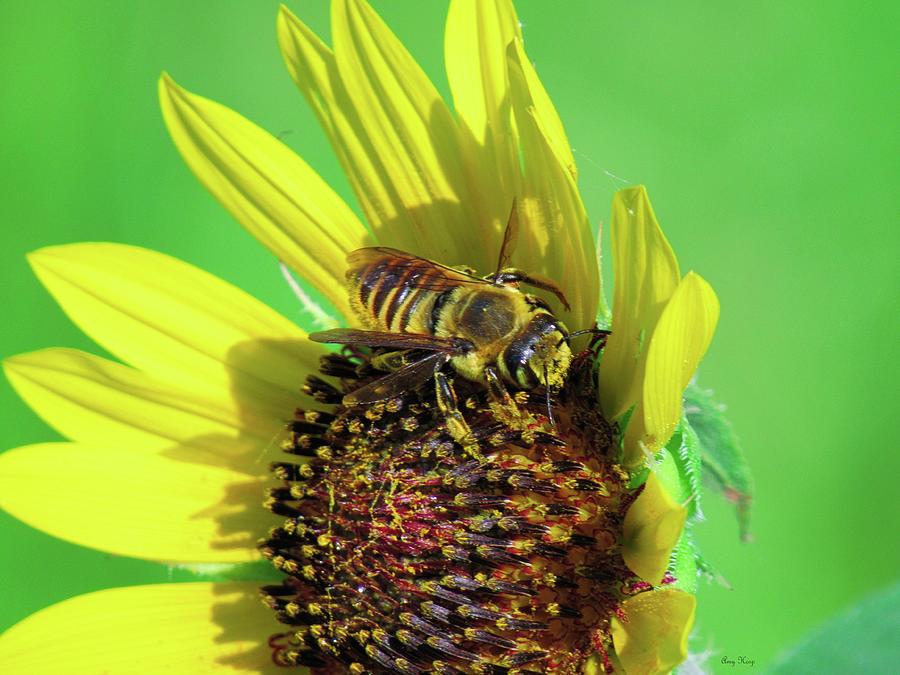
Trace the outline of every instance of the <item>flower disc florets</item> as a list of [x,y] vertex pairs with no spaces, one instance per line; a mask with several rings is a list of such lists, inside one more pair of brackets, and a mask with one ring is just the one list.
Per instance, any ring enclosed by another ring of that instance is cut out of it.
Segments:
[[368,406],[342,407],[342,396],[385,374],[372,367],[371,354],[349,353],[324,358],[322,373],[343,383],[340,389],[320,378],[310,378],[304,389],[322,403],[335,406],[332,412],[298,411],[284,449],[305,459],[271,466],[282,486],[272,489],[266,507],[288,519],[261,544],[261,551],[287,576],[282,584],[263,588],[264,599],[291,630],[271,637],[274,660],[281,665],[309,665],[325,672],[472,673],[540,672],[580,673],[588,656],[599,651],[605,666],[610,622],[623,597],[645,588],[626,567],[619,553],[623,517],[634,496],[625,487],[626,476],[615,462],[615,429],[597,412],[594,355],[588,351],[575,359],[563,389],[551,400],[553,423],[548,418],[544,391],[520,392],[515,397],[521,416],[515,419],[480,386],[456,379],[459,407],[480,449],[463,448],[450,434],[430,383],[395,399]]

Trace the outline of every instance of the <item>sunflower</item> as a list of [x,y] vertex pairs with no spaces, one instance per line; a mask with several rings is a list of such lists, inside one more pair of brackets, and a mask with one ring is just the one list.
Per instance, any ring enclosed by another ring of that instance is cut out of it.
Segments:
[[[350,409],[341,405],[341,395],[378,377],[370,351],[330,353],[294,324],[228,283],[168,256],[131,246],[99,242],[39,249],[28,257],[37,276],[73,321],[121,363],[71,349],[48,349],[6,359],[5,373],[24,401],[70,441],[12,449],[0,457],[0,500],[9,513],[56,537],[111,553],[173,563],[240,564],[269,558],[280,574],[251,583],[184,583],[112,589],[75,597],[31,615],[4,635],[0,657],[4,672],[285,672],[283,666],[403,672],[667,672],[683,660],[695,610],[694,596],[677,587],[668,563],[688,515],[655,467],[654,455],[666,445],[681,420],[683,391],[711,340],[719,309],[712,288],[694,272],[682,276],[642,186],[618,192],[611,215],[615,288],[610,335],[601,357],[585,345],[546,417],[521,391],[514,399],[533,424],[516,426],[474,385],[461,385],[459,403],[488,456],[474,459],[449,440],[429,386],[397,402]],[[453,113],[400,42],[363,0],[333,0],[331,48],[284,7],[277,18],[278,37],[287,66],[332,142],[365,216],[365,224],[308,165],[275,138],[228,108],[184,90],[165,73],[159,82],[163,115],[176,145],[198,178],[240,223],[327,301],[326,309],[298,293],[322,325],[358,325],[344,279],[347,254],[366,245],[390,246],[441,263],[491,270],[513,202],[522,221],[516,265],[557,282],[571,304],[547,298],[555,315],[572,328],[607,323],[593,236],[577,187],[577,169],[560,119],[523,48],[520,26],[510,2],[451,2],[444,42]],[[349,514],[357,507],[365,516],[355,531]],[[437,507],[435,494],[453,504]]]

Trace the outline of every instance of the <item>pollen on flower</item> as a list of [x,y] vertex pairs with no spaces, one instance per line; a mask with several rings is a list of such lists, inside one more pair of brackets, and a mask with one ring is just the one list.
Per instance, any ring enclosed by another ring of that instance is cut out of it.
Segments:
[[297,411],[283,449],[298,459],[273,463],[270,469],[281,484],[268,492],[264,507],[287,519],[260,543],[260,550],[286,577],[281,584],[262,587],[263,600],[289,628],[269,639],[274,661],[283,666],[304,665],[325,673],[578,673],[593,652],[609,670],[610,618],[620,613],[621,599],[643,589],[618,552],[622,522],[633,495],[626,490],[626,475],[613,460],[616,430],[596,411],[594,354],[586,352],[574,361],[565,385],[550,403],[554,424],[549,422],[544,391],[520,392],[513,399],[522,412],[513,419],[507,406],[492,400],[483,386],[457,380],[460,413],[473,435],[462,447],[430,384],[396,398],[368,406],[344,407],[342,397],[384,375],[373,367],[371,354],[347,351],[323,358],[322,374],[340,385],[311,376],[303,389],[318,401],[336,406],[330,411]]

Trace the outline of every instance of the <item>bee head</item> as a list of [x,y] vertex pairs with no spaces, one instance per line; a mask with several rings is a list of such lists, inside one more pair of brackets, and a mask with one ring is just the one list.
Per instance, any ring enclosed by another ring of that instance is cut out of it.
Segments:
[[504,350],[501,366],[509,380],[523,389],[531,389],[542,384],[554,389],[562,386],[572,358],[572,352],[566,340],[568,334],[566,328],[549,313],[540,313],[535,315],[523,331]]
[[554,332],[544,335],[535,347],[535,354],[529,362],[529,366],[533,374],[537,378],[538,382],[552,389],[558,389],[563,386],[566,374],[573,359],[571,349],[565,338],[565,334],[561,329]]

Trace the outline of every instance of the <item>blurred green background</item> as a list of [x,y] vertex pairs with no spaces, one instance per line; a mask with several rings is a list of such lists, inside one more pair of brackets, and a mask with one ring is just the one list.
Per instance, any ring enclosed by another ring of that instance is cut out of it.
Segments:
[[[895,3],[785,2],[551,2],[519,0],[529,54],[560,110],[580,164],[583,195],[594,223],[607,220],[612,192],[629,183],[645,183],[684,270],[697,269],[717,288],[723,308],[718,334],[701,370],[701,382],[726,402],[756,474],[753,544],[740,544],[730,507],[707,497],[700,539],[706,554],[734,588],[702,587],[695,650],[715,650],[708,667],[726,672],[721,656],[752,658],[759,669],[821,620],[895,579],[900,568],[896,480],[900,467],[896,416],[898,276],[898,106]],[[270,255],[239,228],[190,175],[166,135],[156,101],[156,78],[165,68],[186,88],[221,101],[285,139],[349,199],[350,191],[320,130],[282,65],[273,32],[278,2],[30,2],[7,0],[0,5],[0,184],[3,195],[2,293],[5,312],[0,355],[62,345],[98,351],[60,312],[30,273],[23,254],[42,245],[88,240],[129,242],[171,254],[223,276],[295,318],[296,306]],[[0,514],[0,629],[51,603],[88,590],[169,579],[165,566],[109,556],[60,542]],[[443,2],[383,1],[375,5],[446,95],[442,60]],[[23,405],[5,382],[0,387],[3,449],[59,437]],[[327,3],[293,1],[290,8],[327,37]]]

